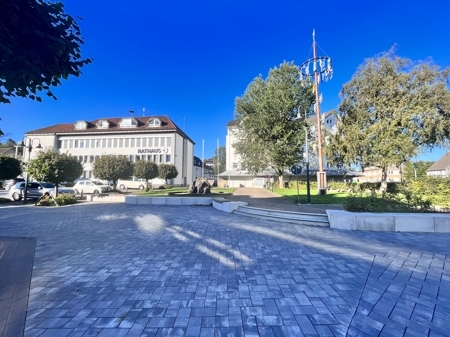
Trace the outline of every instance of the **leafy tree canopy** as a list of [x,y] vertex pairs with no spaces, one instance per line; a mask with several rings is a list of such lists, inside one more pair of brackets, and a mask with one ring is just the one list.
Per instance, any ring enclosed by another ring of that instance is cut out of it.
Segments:
[[12,179],[15,178],[21,174],[22,170],[21,166],[21,162],[17,159],[12,157],[1,155],[0,156],[0,180]]
[[11,138],[7,139],[4,143],[0,143],[0,147],[4,148],[7,147],[12,147],[18,144]]
[[426,173],[427,169],[433,165],[434,161],[418,161],[414,162],[410,161],[404,165],[403,172],[403,176],[404,180],[409,181],[417,180],[426,177]]
[[226,169],[226,147],[224,146],[220,146],[219,148],[215,150],[215,154],[213,158],[214,165],[213,167],[214,171],[216,174],[224,172]]
[[331,164],[356,164],[362,168],[375,165],[383,170],[383,183],[385,187],[388,167],[394,165],[398,167],[425,149],[447,144],[450,136],[450,93],[447,87],[449,69],[441,70],[429,61],[415,63],[410,60],[395,55],[395,49],[366,60],[357,70],[350,82],[346,83],[341,90],[341,103],[339,107],[340,120],[337,134],[330,136],[330,143],[325,149],[325,154]]
[[133,165],[126,156],[122,155],[114,156],[116,155],[103,155],[94,162],[93,167],[93,175],[97,178],[103,180],[113,181],[114,188],[116,187],[118,179],[126,179],[133,175]]
[[168,179],[173,179],[177,177],[178,175],[178,171],[175,165],[171,164],[161,163],[160,165],[159,163],[158,169],[159,173],[158,176],[160,179],[164,179],[166,184]]
[[66,153],[60,153],[50,148],[49,150],[41,151],[36,158],[30,161],[27,165],[27,173],[35,179],[39,181],[44,181],[54,183],[56,186],[56,195],[58,185],[62,182],[69,181],[73,181],[82,175],[83,171],[83,167],[76,157],[73,157]]
[[0,0],[0,103],[10,103],[9,97],[23,97],[42,101],[37,91],[45,91],[47,96],[57,99],[49,87],[61,85],[61,79],[67,79],[70,75],[79,76],[81,67],[92,62],[92,59],[82,59],[80,49],[83,42],[79,27],[73,17],[64,12],[64,5],[60,2],[53,3],[43,0]]
[[257,173],[270,167],[274,169],[280,178],[281,185],[284,169],[302,160],[302,154],[300,149],[304,142],[304,124],[295,120],[298,113],[302,115],[311,109],[314,99],[311,86],[303,86],[299,79],[299,69],[291,62],[283,62],[279,68],[270,69],[267,79],[263,79],[261,75],[256,78],[250,83],[242,97],[235,98],[235,116],[237,124],[237,140],[234,145],[236,152],[241,158],[241,167],[252,173]]
[[147,161],[137,161],[134,165],[134,176],[141,179],[145,179],[146,181],[146,187],[147,191],[149,189],[148,184],[148,180],[150,180],[158,177],[159,172],[158,170],[158,166],[155,162]]

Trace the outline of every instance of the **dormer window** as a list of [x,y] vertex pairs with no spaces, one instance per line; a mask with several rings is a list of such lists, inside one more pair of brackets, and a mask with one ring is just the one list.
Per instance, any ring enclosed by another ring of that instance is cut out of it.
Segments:
[[129,128],[136,127],[137,125],[137,121],[133,118],[124,118],[126,119],[122,119],[122,120],[119,124],[120,128]]
[[109,128],[109,121],[105,120],[99,120],[97,123],[97,128],[101,129],[105,129]]
[[87,129],[87,122],[85,121],[80,120],[75,123],[75,129],[78,130]]
[[159,127],[161,126],[161,122],[160,120],[156,118],[153,118],[149,120],[149,127]]

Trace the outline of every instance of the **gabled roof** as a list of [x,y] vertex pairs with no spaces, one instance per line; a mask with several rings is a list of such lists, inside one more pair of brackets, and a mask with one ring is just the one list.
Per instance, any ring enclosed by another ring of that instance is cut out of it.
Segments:
[[436,171],[444,171],[448,168],[450,168],[450,152],[447,152],[437,161],[430,167],[427,170],[427,172]]
[[[50,126],[26,132],[27,135],[40,134],[51,134],[56,135],[65,134],[65,135],[73,133],[74,134],[87,133],[92,134],[113,133],[117,132],[124,133],[139,133],[147,131],[155,131],[159,132],[170,131],[174,131],[191,140],[195,144],[168,116],[156,116],[136,117],[131,117],[100,118],[90,121],[86,121],[87,125],[86,129],[75,129],[75,123],[57,124]],[[120,121],[128,118],[132,118],[137,121],[137,126],[132,128],[120,128],[119,125]],[[157,127],[150,127],[148,124],[149,120],[158,118],[161,122],[161,125]],[[109,128],[97,128],[97,122],[105,120],[109,122]]]

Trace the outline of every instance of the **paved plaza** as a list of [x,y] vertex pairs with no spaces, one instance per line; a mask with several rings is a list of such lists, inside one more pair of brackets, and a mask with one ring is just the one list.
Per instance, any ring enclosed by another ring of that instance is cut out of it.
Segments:
[[[225,213],[208,206],[164,206],[88,203],[64,207],[44,208],[28,206],[0,208],[0,252],[4,261],[12,244],[11,238],[32,238],[35,250],[24,336],[28,337],[123,336],[362,336],[450,336],[450,234],[422,233],[396,233],[341,231],[328,228],[281,223]],[[0,294],[0,315],[5,305],[8,294]],[[19,314],[8,312],[9,321]]]

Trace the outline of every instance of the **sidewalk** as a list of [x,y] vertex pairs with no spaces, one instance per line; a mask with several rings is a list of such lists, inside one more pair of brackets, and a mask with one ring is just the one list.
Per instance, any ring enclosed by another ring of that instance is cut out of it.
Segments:
[[329,204],[331,205],[315,204],[297,204],[292,201],[270,191],[262,188],[248,188],[244,187],[236,189],[233,195],[228,197],[229,200],[247,202],[249,206],[260,208],[277,210],[294,212],[311,213],[325,214],[327,209],[339,210],[343,209],[342,205],[336,204],[338,205]]

